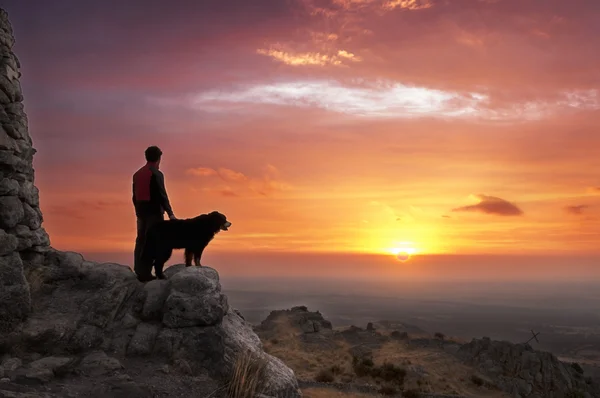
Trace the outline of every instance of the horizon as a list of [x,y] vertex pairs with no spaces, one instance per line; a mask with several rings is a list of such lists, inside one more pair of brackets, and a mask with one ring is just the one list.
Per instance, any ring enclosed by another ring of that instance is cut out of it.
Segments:
[[[230,277],[304,277],[383,280],[585,281],[599,276],[600,192],[597,122],[600,112],[600,70],[589,66],[598,64],[600,7],[588,0],[569,6],[560,1],[473,1],[458,5],[440,1],[308,0],[213,3],[189,2],[178,9],[157,1],[118,3],[63,0],[31,7],[17,0],[8,0],[6,7],[13,25],[30,133],[37,152],[34,161],[44,223],[54,247],[107,259],[109,253],[130,266],[136,229],[131,197],[131,175],[144,164],[143,152],[148,145],[159,145],[164,153],[161,165],[175,215],[182,219],[219,209],[233,224],[229,231],[218,234],[205,251],[207,262]],[[406,262],[393,258],[404,253],[413,254]],[[169,263],[182,262],[178,250]]]

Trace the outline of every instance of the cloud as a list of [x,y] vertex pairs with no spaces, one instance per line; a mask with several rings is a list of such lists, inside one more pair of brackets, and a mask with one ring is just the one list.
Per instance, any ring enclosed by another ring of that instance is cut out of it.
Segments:
[[564,208],[567,213],[575,215],[579,215],[583,214],[584,210],[588,209],[591,206],[585,205],[574,205],[572,206],[567,206]]
[[226,168],[213,168],[201,167],[189,169],[185,172],[189,175],[206,178],[217,177],[226,184],[224,185],[214,181],[214,185],[202,188],[205,191],[212,192],[225,197],[239,197],[251,194],[255,194],[268,197],[278,192],[286,191],[292,189],[291,185],[283,181],[279,177],[279,171],[275,166],[268,164],[263,169],[263,174],[258,177],[251,177],[241,172]]
[[452,209],[452,212],[478,212],[495,215],[506,216],[520,216],[524,214],[522,210],[514,204],[503,199],[497,197],[480,194],[475,196],[479,203],[472,205]]
[[201,167],[197,167],[199,168],[194,168],[186,170],[186,174],[204,177],[209,176],[216,175],[218,174],[216,170],[209,168]]
[[600,194],[600,186],[598,187],[590,187],[588,188],[588,192],[592,194]]
[[[567,92],[546,101],[529,101],[509,103],[497,103],[485,92],[467,92],[447,91],[412,85],[386,80],[374,80],[354,79],[343,84],[333,80],[310,80],[282,81],[270,83],[239,85],[227,89],[209,90],[178,99],[151,98],[152,101],[163,106],[186,106],[199,110],[217,112],[225,111],[232,112],[231,104],[247,104],[320,108],[327,111],[358,116],[385,118],[408,118],[421,117],[477,119],[492,121],[521,120],[537,120],[574,109],[585,110],[600,109],[600,96],[598,90],[587,90]],[[241,111],[248,110],[243,106]]]
[[383,3],[383,8],[385,9],[392,10],[396,8],[411,10],[420,10],[429,8],[433,7],[433,2],[430,0],[389,0]]
[[304,66],[308,65],[317,66],[324,66],[328,65],[339,66],[343,66],[348,62],[360,62],[362,59],[354,54],[344,50],[339,50],[335,53],[331,54],[316,52],[306,52],[302,53],[298,52],[288,52],[274,48],[269,49],[261,49],[257,50],[257,54],[265,55],[285,64],[293,66]]

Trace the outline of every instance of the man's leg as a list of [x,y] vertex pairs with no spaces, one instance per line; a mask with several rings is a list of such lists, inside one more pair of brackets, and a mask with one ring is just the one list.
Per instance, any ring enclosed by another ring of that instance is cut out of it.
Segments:
[[[146,220],[146,232],[150,227],[159,222],[164,221],[164,217],[163,214],[159,214],[161,215],[157,215],[149,216]],[[144,269],[150,276],[154,265],[155,261],[152,262],[154,263],[147,264],[143,264]],[[162,272],[162,268],[161,266],[158,270],[155,266],[155,271],[156,277],[157,277],[161,276]]]
[[144,274],[145,270],[142,261],[141,256],[145,241],[146,225],[146,221],[144,217],[137,217],[137,234],[135,243],[134,256],[134,272],[139,276],[145,276]]

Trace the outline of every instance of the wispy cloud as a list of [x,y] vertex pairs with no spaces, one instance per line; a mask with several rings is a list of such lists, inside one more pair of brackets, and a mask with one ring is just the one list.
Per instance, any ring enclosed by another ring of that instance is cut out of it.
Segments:
[[515,204],[501,198],[480,194],[473,197],[480,202],[476,204],[460,207],[451,210],[454,212],[478,212],[486,214],[505,216],[520,216],[524,214],[522,210]]
[[584,210],[588,209],[590,207],[587,205],[572,205],[570,206],[566,206],[564,209],[567,213],[575,215],[580,215],[584,213]]
[[299,107],[300,108],[318,108],[329,111],[357,116],[389,118],[439,117],[444,118],[461,118],[493,120],[534,120],[543,118],[561,111],[600,109],[600,98],[597,90],[575,91],[560,94],[551,99],[534,101],[495,104],[487,93],[465,93],[439,90],[423,87],[404,85],[400,83],[382,80],[369,81],[355,80],[352,85],[344,85],[332,80],[310,80],[248,85],[243,85],[227,90],[220,89],[203,92],[177,100],[153,99],[162,104],[182,105],[201,110],[218,112],[223,110],[231,112],[231,104],[250,104]]
[[257,50],[257,54],[265,55],[285,64],[293,66],[307,66],[305,65],[322,66],[330,65],[339,66],[343,66],[347,61],[356,62],[360,62],[361,58],[350,52],[343,50],[339,50],[334,54],[330,54],[315,52],[305,52],[301,53],[295,52],[288,52],[272,48],[270,49],[261,49]]
[[220,180],[213,180],[209,186],[202,188],[205,191],[216,193],[225,197],[235,197],[246,196],[249,194],[257,194],[263,196],[270,196],[277,192],[286,191],[292,189],[291,185],[281,180],[279,171],[274,165],[266,165],[263,170],[263,174],[257,177],[252,177],[238,171],[226,168],[216,168],[201,167],[189,169],[185,172],[189,175],[207,178],[215,177]]

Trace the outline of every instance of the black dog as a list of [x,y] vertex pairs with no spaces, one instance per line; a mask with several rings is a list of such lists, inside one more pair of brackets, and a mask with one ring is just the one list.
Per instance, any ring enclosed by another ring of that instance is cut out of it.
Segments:
[[163,270],[164,264],[170,259],[173,249],[185,249],[185,263],[187,267],[192,266],[192,257],[196,266],[201,266],[200,261],[203,251],[216,234],[222,230],[226,231],[233,224],[227,220],[226,216],[216,211],[207,214],[203,214],[195,218],[179,220],[168,220],[157,223],[148,229],[142,255],[142,261],[148,269],[147,275],[151,275],[152,264],[154,266],[157,279],[164,279]]

